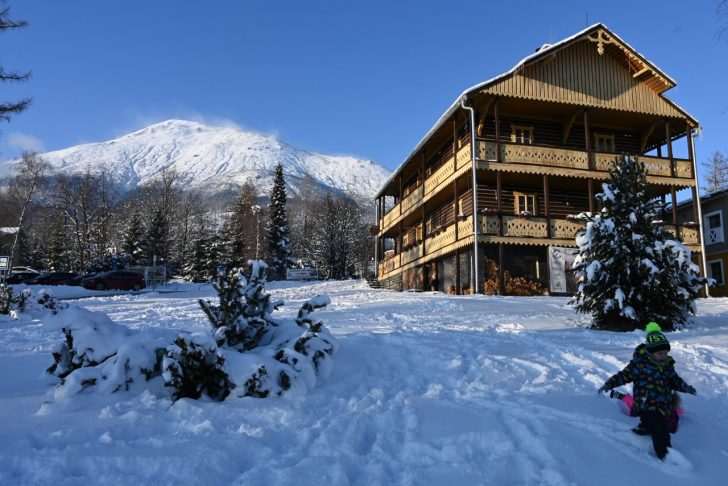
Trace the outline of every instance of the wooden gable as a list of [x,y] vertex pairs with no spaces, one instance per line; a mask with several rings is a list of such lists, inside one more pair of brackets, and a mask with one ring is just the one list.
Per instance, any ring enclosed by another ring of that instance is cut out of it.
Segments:
[[536,100],[550,101],[671,117],[686,118],[686,114],[681,111],[655,91],[654,85],[644,81],[644,68],[639,70],[611,51],[605,51],[586,38],[582,38],[532,63],[522,65],[510,75],[484,88],[481,92],[490,94]]

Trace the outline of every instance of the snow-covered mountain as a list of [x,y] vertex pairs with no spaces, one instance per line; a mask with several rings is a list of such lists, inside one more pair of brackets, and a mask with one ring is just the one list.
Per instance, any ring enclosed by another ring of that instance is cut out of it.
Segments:
[[298,193],[303,180],[310,176],[319,190],[343,191],[362,202],[371,202],[375,192],[390,175],[390,171],[372,161],[343,156],[330,156],[296,149],[272,137],[225,126],[211,126],[193,121],[169,120],[105,142],[85,144],[41,154],[54,168],[65,173],[81,173],[90,168],[92,172],[105,168],[122,187],[128,190],[152,179],[166,169],[175,169],[181,176],[182,186],[187,189],[193,188],[215,192],[229,190],[249,180],[258,188],[260,196],[266,195],[271,184],[275,166],[279,161],[283,166],[287,184],[293,193]]

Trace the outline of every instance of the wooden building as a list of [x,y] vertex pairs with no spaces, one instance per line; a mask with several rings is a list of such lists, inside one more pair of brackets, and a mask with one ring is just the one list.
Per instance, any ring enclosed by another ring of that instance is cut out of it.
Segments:
[[[728,216],[728,188],[703,195],[700,199],[700,204],[702,215],[702,223],[707,276],[715,280],[714,285],[709,290],[710,295],[716,297],[728,297],[728,287],[726,283],[726,271],[728,271],[728,224],[726,220]],[[693,201],[685,201],[678,204],[678,222],[686,222],[692,220],[695,211]]]
[[[699,126],[697,121],[663,94],[676,84],[673,80],[602,24],[596,24],[556,44],[543,46],[506,73],[467,89],[447,110],[377,193],[377,278],[382,286],[393,289],[438,290],[458,294],[489,291],[505,293],[508,276],[538,283],[546,290],[568,292],[565,288],[553,289],[553,256],[561,251],[576,248],[575,236],[582,226],[570,216],[597,209],[594,195],[600,191],[602,182],[608,179],[608,170],[618,154],[634,155],[645,164],[651,196],[676,206],[676,192],[688,188],[697,200],[697,186],[692,133]],[[662,219],[693,252],[702,252],[698,225],[678,225],[676,209]],[[693,222],[700,222],[697,210]]]

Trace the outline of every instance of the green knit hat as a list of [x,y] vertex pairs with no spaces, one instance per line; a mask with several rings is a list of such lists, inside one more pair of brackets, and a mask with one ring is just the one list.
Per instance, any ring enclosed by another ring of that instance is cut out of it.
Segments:
[[662,351],[670,351],[670,345],[667,339],[663,333],[659,325],[655,322],[649,322],[645,329],[647,333],[645,344],[646,349],[651,353]]

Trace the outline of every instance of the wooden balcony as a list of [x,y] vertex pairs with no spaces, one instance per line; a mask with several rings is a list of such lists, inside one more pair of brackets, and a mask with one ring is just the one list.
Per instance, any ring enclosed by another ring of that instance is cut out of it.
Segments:
[[419,243],[405,250],[401,254],[401,265],[404,265],[418,259],[422,256],[422,245]]
[[[689,227],[682,225],[678,225],[680,233],[680,239],[684,244],[689,245],[700,245],[699,236],[699,228],[695,227]],[[665,225],[664,228],[673,235],[676,235],[676,225]]]
[[437,234],[426,239],[425,244],[425,250],[427,254],[434,252],[450,244],[455,242],[455,224],[453,224]]
[[461,147],[458,151],[456,158],[456,170],[459,170],[464,167],[468,165],[472,160],[472,152],[471,145],[468,141],[463,147]]
[[576,221],[557,219],[552,219],[549,221],[550,227],[550,233],[552,238],[569,239],[575,238],[578,232],[585,228],[585,223]]
[[548,222],[546,218],[531,217],[525,218],[514,216],[502,216],[503,226],[503,235],[506,236],[530,237],[547,238],[548,236]]
[[[586,151],[522,144],[500,143],[500,162],[505,163],[524,164],[585,170],[590,170],[589,155]],[[691,161],[684,159],[673,159],[671,164],[671,159],[651,156],[637,155],[633,157],[645,165],[646,174],[651,176],[672,177],[681,178],[693,178]],[[593,170],[606,172],[613,166],[614,160],[620,155],[613,153],[593,153]],[[496,161],[496,143],[479,139],[477,144],[479,160],[490,161]]]
[[412,192],[402,199],[400,204],[401,208],[401,213],[404,214],[411,208],[416,206],[422,199],[424,195],[424,186],[421,184]]
[[[580,169],[589,169],[588,154],[584,151],[519,144],[501,143],[500,148],[501,156],[499,161],[507,163],[520,163],[545,166]],[[496,159],[496,152],[495,143],[478,140],[478,158],[482,160],[488,160],[492,161]]]
[[428,194],[455,173],[455,161],[453,157],[451,157],[431,175],[425,180],[425,186],[424,188],[425,194]]
[[400,211],[401,205],[397,203],[390,211],[386,213],[381,221],[380,231],[388,227],[395,222],[401,213]]

